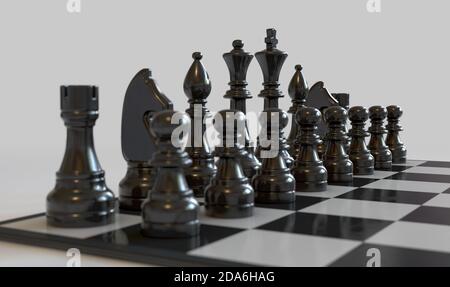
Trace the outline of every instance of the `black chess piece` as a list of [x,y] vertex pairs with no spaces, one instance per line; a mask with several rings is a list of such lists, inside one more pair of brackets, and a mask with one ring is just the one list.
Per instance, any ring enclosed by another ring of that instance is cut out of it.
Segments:
[[[261,152],[262,158],[262,167],[258,174],[253,178],[252,183],[255,193],[255,202],[260,203],[290,203],[295,201],[295,179],[290,172],[290,169],[287,165],[280,151],[280,147],[281,143],[278,134],[288,124],[288,115],[283,111],[276,108],[264,110],[266,114],[262,123],[264,132],[267,134],[266,138],[272,143],[268,147],[262,148]],[[264,157],[263,153],[268,153]]]
[[156,112],[168,109],[173,109],[173,104],[160,90],[149,69],[141,69],[133,78],[128,86],[124,100],[122,114],[121,141],[123,155],[127,163],[128,168],[125,177],[119,182],[119,200],[121,209],[135,211],[140,211],[142,205],[153,185],[155,173],[154,169],[149,163],[152,156],[156,149],[156,146],[153,138],[149,137],[147,124],[150,117]]
[[[350,97],[348,93],[332,93],[332,96],[337,100],[339,105],[344,108],[345,108],[348,113],[349,109],[349,99]],[[348,153],[351,141],[350,136],[348,136],[348,134],[347,121],[343,126],[343,130],[345,134],[343,140],[343,144],[346,152]]]
[[[230,99],[230,109],[241,111],[245,116],[246,112],[246,100],[252,98],[246,87],[247,85],[246,77],[248,68],[254,56],[242,50],[244,45],[241,40],[234,40],[232,44],[234,49],[229,52],[222,54],[228,68],[230,76],[230,81],[229,83],[230,89],[225,93],[224,98]],[[245,124],[244,152],[240,152],[241,162],[245,174],[250,180],[255,175],[260,168],[261,164],[255,155],[254,147],[250,139],[247,122]]]
[[186,111],[191,120],[191,131],[189,135],[189,145],[185,148],[194,163],[185,170],[186,180],[194,192],[195,196],[203,198],[205,189],[209,184],[216,171],[214,159],[205,135],[206,127],[205,119],[211,117],[209,110],[205,106],[207,98],[211,91],[211,83],[207,72],[204,66],[201,62],[202,56],[201,52],[194,52],[192,56],[194,60],[186,75],[183,86],[184,92],[188,98],[189,107]]
[[318,109],[311,107],[303,107],[298,110],[295,116],[295,119],[301,130],[300,135],[298,140],[300,145],[292,171],[296,181],[296,191],[301,192],[308,192],[323,191],[327,190],[327,171],[317,152],[317,146],[321,141],[320,137],[317,133],[317,125],[321,118],[321,114]]
[[353,179],[353,165],[346,152],[343,143],[346,136],[342,127],[345,124],[347,116],[347,112],[342,106],[331,106],[325,110],[324,114],[325,120],[328,126],[328,132],[326,135],[327,149],[324,155],[324,163],[328,173],[328,182],[351,182]]
[[387,107],[387,115],[388,123],[386,126],[387,132],[386,142],[392,154],[392,163],[406,163],[406,156],[407,152],[406,148],[404,144],[400,139],[399,132],[404,130],[399,123],[399,119],[403,113],[402,108],[396,105],[392,105]]
[[[278,40],[276,37],[276,29],[266,29],[267,36],[265,39],[266,49],[256,53],[255,56],[262,70],[264,80],[263,85],[264,87],[258,96],[264,98],[264,110],[272,108],[279,108],[279,98],[284,97],[284,96],[279,88],[279,76],[283,65],[288,55],[284,52],[278,49],[277,48]],[[283,153],[285,160],[289,167],[293,164],[293,159],[288,152],[289,147],[283,133],[279,135],[282,140],[282,150],[286,150]],[[261,146],[258,139],[256,154],[258,158],[261,150]]]
[[[254,204],[254,191],[243,171],[240,162],[237,158],[237,145],[243,135],[245,127],[245,116],[242,112],[235,110],[222,110],[214,117],[214,126],[219,134],[219,138],[221,142],[215,149],[215,153],[219,158],[217,164],[218,169],[210,184],[205,191],[205,209],[208,216],[224,218],[239,218],[252,216]],[[238,127],[243,127],[241,132]]]
[[181,148],[182,142],[181,136],[172,136],[176,129],[181,128],[183,131],[189,124],[189,117],[185,114],[178,114],[178,124],[172,123],[172,119],[177,112],[170,110],[166,110],[154,114],[150,121],[150,133],[156,138],[155,142],[158,147],[151,160],[151,165],[157,168],[157,175],[152,189],[142,206],[142,219],[141,230],[143,235],[149,237],[169,238],[192,237],[198,235],[200,229],[200,225],[198,217],[199,209],[199,205],[187,183],[184,173],[184,169],[193,163],[187,153]]
[[304,107],[305,107],[306,99],[308,95],[309,88],[307,83],[303,76],[302,71],[302,65],[295,65],[295,72],[289,84],[288,93],[292,100],[292,105],[288,111],[292,116],[291,130],[287,140],[288,145],[290,146],[289,153],[295,159],[299,151],[300,145],[299,139],[301,130],[299,125],[295,119],[297,111]]
[[366,145],[365,138],[370,135],[365,129],[365,122],[369,119],[369,114],[367,109],[361,106],[356,106],[349,109],[348,115],[352,125],[352,129],[348,132],[351,137],[351,142],[348,153],[350,159],[353,163],[353,171],[354,175],[370,175],[374,173],[374,158],[371,154]]
[[369,127],[369,131],[371,135],[368,147],[375,160],[375,169],[392,169],[392,154],[389,149],[384,140],[384,134],[386,133],[386,129],[384,128],[383,123],[387,115],[386,107],[378,106],[373,106],[369,108],[369,117],[371,121],[371,126]]
[[[306,100],[306,106],[317,108],[321,113],[323,119],[325,109],[331,106],[338,106],[339,104],[338,100],[334,98],[324,85],[324,82],[320,81],[312,85],[308,92],[308,96]],[[324,139],[327,131],[327,126],[324,119],[318,123],[317,131],[322,140]],[[323,145],[318,145],[318,151],[320,156],[322,157],[326,150],[326,143],[327,142],[323,141]]]
[[56,184],[53,190],[47,195],[47,210],[46,214],[48,224],[61,227],[88,227],[113,223],[117,206],[114,194],[107,186],[105,182],[105,173],[101,167],[95,151],[93,136],[93,129],[98,116],[99,99],[97,86],[61,86],[60,92],[61,110],[61,115],[67,129],[66,148],[63,160],[60,168],[56,175]]

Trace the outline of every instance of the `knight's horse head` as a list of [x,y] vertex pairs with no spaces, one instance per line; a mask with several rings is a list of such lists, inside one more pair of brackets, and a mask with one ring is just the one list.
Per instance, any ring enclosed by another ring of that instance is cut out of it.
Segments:
[[148,123],[154,113],[168,109],[173,110],[173,104],[161,91],[153,78],[149,69],[142,69],[135,75],[128,86],[124,100],[122,115],[122,122],[121,139],[122,151],[124,158],[128,161],[149,161],[156,149],[156,145],[153,137],[149,133]]

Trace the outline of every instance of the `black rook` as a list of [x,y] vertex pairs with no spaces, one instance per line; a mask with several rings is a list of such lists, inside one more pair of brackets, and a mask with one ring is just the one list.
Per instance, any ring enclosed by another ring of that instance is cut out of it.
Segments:
[[56,184],[53,190],[47,195],[47,222],[52,225],[63,227],[87,227],[108,224],[113,222],[116,209],[116,200],[114,194],[106,185],[103,171],[97,158],[94,146],[93,133],[93,128],[98,117],[98,88],[94,86],[61,86],[61,114],[67,129],[66,149],[62,164],[57,174]]

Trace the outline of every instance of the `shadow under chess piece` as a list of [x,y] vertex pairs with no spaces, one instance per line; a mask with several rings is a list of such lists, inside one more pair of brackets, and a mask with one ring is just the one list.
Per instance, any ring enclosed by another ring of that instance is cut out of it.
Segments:
[[[234,40],[232,44],[234,49],[229,52],[222,55],[228,67],[230,78],[229,84],[230,88],[225,94],[224,97],[230,99],[230,109],[234,110],[235,109],[245,114],[246,114],[246,100],[251,98],[250,93],[246,88],[247,84],[246,77],[248,68],[253,57],[254,56],[242,50],[244,45],[241,40]],[[244,152],[240,153],[242,167],[246,176],[251,180],[260,168],[261,164],[255,155],[254,147],[250,140],[250,135],[248,129],[247,120],[245,123],[245,133]]]
[[368,110],[361,106],[356,106],[349,109],[349,118],[352,125],[352,129],[348,132],[351,137],[351,142],[349,150],[349,155],[350,159],[353,163],[353,171],[354,175],[370,175],[374,173],[374,158],[371,154],[367,147],[364,139],[370,135],[364,128],[365,124],[369,117]]
[[170,110],[166,110],[154,114],[150,122],[150,128],[151,132],[156,138],[157,150],[152,157],[151,164],[157,169],[157,173],[154,185],[146,200],[142,206],[142,220],[141,229],[144,236],[150,237],[171,238],[190,237],[198,235],[200,229],[200,225],[198,217],[199,209],[198,203],[195,199],[192,192],[187,183],[184,174],[184,169],[192,163],[187,153],[181,149],[182,139],[178,137],[171,138],[174,131],[178,128],[184,129],[189,123],[189,117],[183,113],[179,119],[179,124],[170,123],[176,112]]
[[238,218],[253,216],[254,200],[254,191],[244,173],[240,163],[236,156],[238,152],[237,148],[238,142],[238,138],[243,136],[237,127],[245,128],[245,116],[242,112],[235,110],[222,110],[214,117],[214,126],[219,134],[220,144],[216,146],[215,153],[219,158],[217,164],[218,169],[210,184],[205,191],[205,204],[206,214],[211,217],[230,218]]
[[94,147],[93,128],[98,117],[98,107],[99,99],[97,86],[61,86],[61,115],[67,128],[66,149],[61,166],[57,174],[56,184],[53,190],[47,195],[47,210],[46,214],[48,224],[61,227],[88,227],[108,224],[114,222],[116,207],[116,200],[112,191],[105,185],[105,174],[100,165]]
[[346,136],[342,127],[345,123],[347,118],[347,112],[343,107],[337,106],[331,106],[325,110],[325,120],[328,126],[328,133],[326,134],[327,148],[324,157],[324,163],[328,173],[328,182],[353,182],[353,165],[346,152],[344,147],[344,143]]
[[151,157],[156,150],[156,145],[153,137],[150,137],[147,124],[149,119],[156,112],[173,108],[172,102],[161,92],[156,82],[152,77],[150,69],[142,69],[133,78],[128,86],[124,100],[122,114],[121,141],[123,155],[127,163],[127,171],[125,177],[119,182],[119,196],[120,208],[124,210],[141,211],[141,206],[147,197],[154,183],[155,171],[150,164]]
[[299,151],[300,147],[300,141],[299,143],[301,129],[299,125],[295,119],[297,111],[304,107],[307,99],[309,88],[308,90],[308,85],[302,74],[302,69],[303,69],[301,65],[295,65],[295,72],[289,84],[288,93],[292,100],[292,105],[288,111],[288,112],[292,114],[291,126],[291,130],[287,140],[288,145],[290,146],[289,153],[295,160]]
[[384,140],[384,134],[387,132],[383,126],[383,122],[386,117],[387,113],[386,109],[381,106],[373,106],[369,108],[369,117],[371,121],[371,126],[369,127],[369,131],[371,135],[368,147],[375,160],[375,164],[374,165],[375,169],[392,169],[392,154],[389,149]]
[[276,108],[265,110],[267,122],[265,120],[261,123],[266,134],[266,139],[271,142],[277,141],[266,148],[261,148],[262,168],[253,179],[252,183],[255,193],[255,202],[260,203],[290,203],[295,201],[295,179],[290,172],[290,169],[287,165],[280,151],[280,139],[278,134],[288,124],[288,117],[285,112]]
[[296,181],[296,191],[301,192],[308,192],[325,191],[327,188],[327,171],[318,155],[317,149],[317,145],[321,142],[320,137],[317,133],[317,125],[321,118],[321,114],[318,109],[311,107],[305,107],[298,110],[295,116],[295,119],[301,130],[298,141],[300,145],[292,171]]
[[211,84],[208,73],[201,62],[202,56],[201,52],[194,52],[192,56],[194,60],[186,75],[183,86],[184,92],[188,98],[189,107],[185,112],[190,116],[191,122],[191,127],[189,137],[189,146],[186,147],[186,151],[192,160],[192,165],[185,169],[186,179],[189,185],[193,190],[196,197],[203,197],[205,189],[209,184],[216,171],[214,159],[205,135],[206,127],[205,119],[211,117],[209,110],[205,106],[207,98],[211,91]]
[[387,115],[388,123],[386,126],[387,132],[386,142],[392,154],[392,163],[406,163],[406,157],[407,151],[405,146],[400,139],[399,132],[404,130],[399,123],[399,119],[403,113],[402,108],[396,105],[392,105],[387,107]]

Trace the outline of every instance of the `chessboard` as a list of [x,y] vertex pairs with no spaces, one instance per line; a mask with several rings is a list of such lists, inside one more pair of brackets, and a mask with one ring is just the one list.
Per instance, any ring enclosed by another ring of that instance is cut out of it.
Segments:
[[114,224],[89,228],[59,228],[47,225],[44,213],[13,219],[0,223],[0,240],[30,245],[66,250],[70,248],[78,248],[82,254],[91,254],[143,263],[167,266],[367,266],[374,254],[379,256],[380,266],[450,266],[450,162],[408,160],[405,164],[395,164],[390,171],[378,171],[368,176],[355,176],[352,184],[330,185],[327,191],[311,193],[296,193],[295,203],[289,205],[271,204],[257,204],[252,217],[236,219],[221,219],[204,216],[203,205],[200,214],[200,235],[194,238],[180,239],[162,239],[143,237],[140,230],[141,215],[120,211]]

